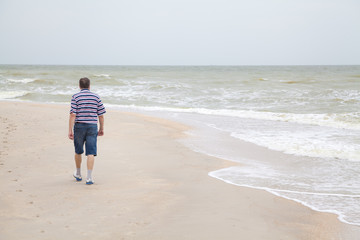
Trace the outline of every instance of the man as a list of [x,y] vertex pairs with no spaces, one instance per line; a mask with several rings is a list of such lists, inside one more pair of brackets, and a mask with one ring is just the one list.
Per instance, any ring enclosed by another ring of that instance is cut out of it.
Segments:
[[[97,154],[97,136],[104,136],[104,115],[106,112],[105,108],[101,100],[97,94],[90,92],[90,80],[87,78],[81,78],[79,81],[79,86],[81,91],[73,95],[71,101],[71,107],[69,121],[69,133],[68,135],[69,139],[73,140],[75,149],[75,158],[76,170],[73,175],[77,182],[82,180],[81,173],[81,166],[83,149],[85,143],[85,154],[87,157],[87,177],[86,184],[90,185],[94,183],[92,176],[92,172],[94,164],[94,158]],[[98,118],[99,120],[100,124],[99,131],[97,128]]]

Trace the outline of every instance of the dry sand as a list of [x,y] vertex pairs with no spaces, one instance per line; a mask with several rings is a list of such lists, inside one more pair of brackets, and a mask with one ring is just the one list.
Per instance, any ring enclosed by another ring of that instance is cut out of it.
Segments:
[[[360,228],[341,223],[335,215],[316,212],[295,202],[280,198],[264,191],[237,187],[209,177],[208,172],[236,164],[193,152],[179,143],[176,139],[185,137],[186,126],[160,119],[129,113],[124,113],[109,109],[105,117],[105,135],[98,138],[98,155],[95,161],[94,175],[95,185],[87,186],[84,181],[76,182],[72,175],[75,167],[73,157],[73,143],[67,138],[69,106],[11,102],[0,102],[0,138],[0,236],[0,240],[15,239],[152,239],[156,240],[211,239],[275,239],[357,239]],[[83,158],[82,172],[84,178],[86,174],[86,162]]]

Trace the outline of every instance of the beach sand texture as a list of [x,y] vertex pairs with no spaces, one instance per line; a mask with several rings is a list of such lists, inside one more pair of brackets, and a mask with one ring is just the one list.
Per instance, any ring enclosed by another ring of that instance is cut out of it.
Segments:
[[[95,185],[87,186],[84,181],[76,182],[72,176],[74,168],[73,153],[73,144],[67,137],[69,106],[11,102],[1,102],[0,131],[0,239],[152,239],[156,240],[167,239],[275,239],[357,239],[360,228],[342,223],[333,214],[321,213],[312,210],[295,202],[280,198],[264,191],[234,186],[208,176],[208,172],[237,164],[190,151],[176,140],[187,136],[182,132],[188,127],[173,122],[140,115],[109,110],[105,117],[105,136],[98,138],[98,155],[95,161],[94,175]],[[87,168],[83,157],[82,173],[85,178]]]

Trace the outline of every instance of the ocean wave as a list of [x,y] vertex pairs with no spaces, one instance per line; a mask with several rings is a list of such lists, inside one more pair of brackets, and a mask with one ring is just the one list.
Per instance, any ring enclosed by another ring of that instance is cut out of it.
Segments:
[[134,108],[147,111],[164,111],[173,112],[196,113],[200,114],[209,115],[232,117],[244,118],[275,121],[288,122],[321,126],[346,129],[360,130],[360,112],[344,113],[313,114],[305,114],[285,113],[265,112],[261,112],[250,110],[217,109],[195,108],[181,108],[146,106],[140,106],[130,105],[128,106],[120,106],[123,107],[127,107]]
[[102,77],[110,79],[111,77],[111,75],[107,74],[93,74],[94,77]]
[[26,91],[0,91],[0,99],[11,99],[24,96],[29,93]]
[[7,79],[8,82],[15,83],[29,83],[37,81],[37,79],[29,78],[25,78],[21,79]]
[[320,132],[312,133],[307,132],[303,133],[303,137],[299,132],[293,136],[287,132],[277,134],[277,136],[266,136],[259,133],[251,133],[249,131],[243,134],[232,133],[231,136],[260,146],[263,146],[269,149],[295,155],[302,156],[326,158],[336,158],[356,162],[360,162],[360,148],[355,145],[350,143],[346,145],[342,142],[336,142],[328,140],[325,135],[320,137],[319,138]]

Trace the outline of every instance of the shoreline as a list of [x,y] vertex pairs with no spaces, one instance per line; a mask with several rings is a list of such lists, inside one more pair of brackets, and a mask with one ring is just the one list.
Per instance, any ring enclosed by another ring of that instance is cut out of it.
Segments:
[[[324,213],[329,214],[336,215],[338,221],[342,223],[343,224],[349,225],[353,227],[357,227],[360,228],[360,225],[355,224],[348,222],[347,221],[343,219],[343,215],[340,213],[334,210],[320,210],[300,200],[298,200],[293,198],[287,197],[275,192],[280,190],[276,190],[264,187],[252,187],[254,186],[236,184],[226,180],[224,180],[215,176],[211,176],[211,171],[208,175],[220,181],[222,181],[226,183],[226,184],[230,184],[239,187],[247,188],[257,190],[264,191],[281,198],[301,204],[303,206],[320,213]],[[292,192],[290,191],[284,191],[287,192]]]
[[[24,233],[42,240],[59,235],[68,236],[74,234],[81,239],[88,237],[87,233],[76,233],[75,226],[87,229],[91,222],[82,218],[83,214],[99,219],[101,232],[89,230],[95,236],[107,239],[118,237],[125,239],[146,239],[149,235],[156,239],[233,239],[243,235],[250,239],[340,239],[355,239],[358,227],[340,222],[334,214],[317,212],[291,200],[276,196],[266,191],[230,185],[209,176],[209,172],[236,165],[236,163],[194,152],[174,140],[185,137],[184,131],[189,127],[168,120],[147,116],[137,113],[124,113],[119,110],[109,109],[105,117],[105,137],[99,137],[99,160],[95,162],[95,185],[91,188],[72,182],[71,175],[74,166],[72,158],[73,150],[70,141],[66,139],[68,119],[68,107],[58,104],[0,101],[0,106],[4,113],[0,120],[5,127],[1,132],[3,145],[0,150],[1,176],[2,207],[0,217],[1,226],[0,235],[10,239],[21,239]],[[64,213],[49,211],[55,205]],[[74,204],[72,195],[82,193]],[[91,196],[96,201],[86,203],[87,195]],[[55,166],[48,164],[48,159],[55,160]],[[70,223],[55,230],[66,221]],[[23,233],[14,231],[23,227]],[[24,151],[19,152],[14,146]],[[205,227],[209,232],[202,232]],[[85,222],[76,221],[80,218]]]

